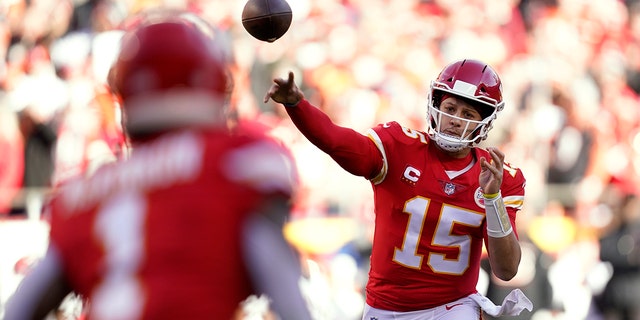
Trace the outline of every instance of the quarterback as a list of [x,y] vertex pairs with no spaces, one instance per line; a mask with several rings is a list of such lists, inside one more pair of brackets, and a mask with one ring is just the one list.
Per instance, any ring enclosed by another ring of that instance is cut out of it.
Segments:
[[287,79],[277,78],[265,96],[264,103],[271,99],[283,105],[295,125],[308,140],[330,156],[346,171],[369,180],[374,191],[375,227],[363,319],[439,319],[480,319],[482,310],[497,314],[520,313],[523,304],[530,309],[528,299],[517,292],[512,295],[518,301],[514,310],[501,309],[495,313],[491,303],[476,292],[483,244],[486,248],[493,272],[499,279],[510,280],[517,272],[521,256],[515,225],[516,215],[523,204],[526,180],[521,170],[506,163],[504,154],[495,147],[481,148],[476,145],[486,138],[498,113],[503,109],[502,85],[498,74],[486,63],[467,59],[448,64],[432,82],[428,99],[428,127],[426,132],[405,127],[393,121],[378,125],[364,134],[337,125],[323,112],[309,103],[296,85],[291,71]]

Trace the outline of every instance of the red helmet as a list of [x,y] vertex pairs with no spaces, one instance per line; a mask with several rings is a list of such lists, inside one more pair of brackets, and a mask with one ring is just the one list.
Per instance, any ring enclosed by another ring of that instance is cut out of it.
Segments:
[[123,36],[120,53],[110,73],[110,84],[114,92],[121,96],[124,115],[124,125],[129,136],[133,140],[163,132],[171,129],[194,125],[224,124],[224,110],[231,86],[224,49],[215,30],[195,15],[188,13],[150,13],[137,20],[132,29]]
[[[451,63],[444,68],[430,86],[428,116],[429,128],[428,132],[441,147],[450,151],[457,151],[486,139],[488,132],[492,128],[492,123],[504,106],[501,81],[495,70],[485,63],[475,60],[466,59]],[[439,129],[442,113],[439,109],[444,93],[465,99],[478,108],[483,120],[481,121],[460,120],[467,121],[467,128],[474,124],[476,129],[467,135],[460,137],[455,137],[441,133]]]

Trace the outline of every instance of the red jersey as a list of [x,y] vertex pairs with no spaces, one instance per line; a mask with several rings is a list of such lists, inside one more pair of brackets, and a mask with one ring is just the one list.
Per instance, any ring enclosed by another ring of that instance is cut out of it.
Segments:
[[[295,108],[286,109],[298,128],[310,141],[326,152],[344,168],[354,174],[363,176],[371,181],[374,193],[375,209],[375,229],[366,294],[367,303],[372,307],[392,311],[411,311],[436,307],[476,292],[483,242],[487,237],[483,194],[479,187],[480,157],[491,158],[487,150],[472,147],[470,166],[458,171],[458,175],[452,178],[447,174],[444,162],[454,160],[445,156],[425,132],[404,128],[394,121],[380,125],[369,131],[368,137],[347,128],[336,126],[322,113],[304,100]],[[516,212],[523,206],[525,179],[520,170],[505,164],[501,191],[514,231]]]
[[[485,214],[482,191],[479,186],[480,157],[491,158],[488,152],[479,148],[472,148],[473,164],[467,171],[453,178],[449,178],[443,165],[441,152],[425,133],[402,127],[394,121],[377,127],[370,131],[370,136],[379,148],[384,160],[383,168],[378,176],[371,180],[374,191],[376,215],[374,241],[371,258],[371,267],[367,289],[367,300],[370,305],[386,310],[407,311],[435,307],[476,292],[482,249],[483,240],[486,236]],[[525,180],[520,170],[504,164],[505,171],[501,191],[513,226],[515,226],[515,213],[522,207]]]
[[265,138],[232,135],[222,132],[185,131],[166,135],[135,149],[129,160],[103,166],[90,179],[70,182],[61,188],[61,192],[51,203],[51,243],[61,254],[64,271],[74,291],[90,299],[88,318],[131,319],[230,319],[242,300],[254,293],[242,256],[241,233],[243,221],[263,199],[275,193],[290,195],[296,179],[291,159],[281,146]]

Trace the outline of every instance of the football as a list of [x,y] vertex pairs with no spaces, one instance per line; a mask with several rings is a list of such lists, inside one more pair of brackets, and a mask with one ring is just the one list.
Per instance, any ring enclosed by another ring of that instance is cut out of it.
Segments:
[[269,42],[274,42],[285,34],[291,25],[292,19],[292,10],[286,0],[249,0],[245,5],[242,14],[242,24],[245,29],[250,35],[259,40]]

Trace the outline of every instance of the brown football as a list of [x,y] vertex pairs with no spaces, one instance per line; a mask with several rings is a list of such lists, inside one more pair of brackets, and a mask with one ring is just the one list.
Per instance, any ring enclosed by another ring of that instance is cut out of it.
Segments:
[[283,36],[288,30],[292,21],[292,10],[286,0],[249,0],[245,5],[242,14],[242,24],[246,31],[255,38],[262,41],[273,42]]

